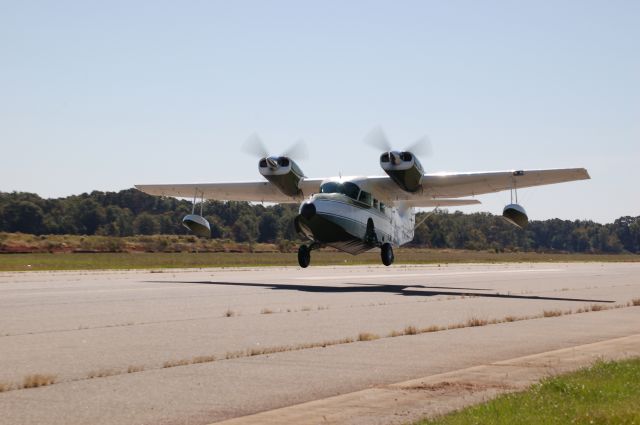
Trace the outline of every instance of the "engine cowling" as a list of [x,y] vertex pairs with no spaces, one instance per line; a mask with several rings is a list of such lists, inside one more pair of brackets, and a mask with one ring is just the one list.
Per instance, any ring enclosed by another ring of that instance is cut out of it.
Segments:
[[303,172],[295,162],[286,156],[273,156],[262,158],[259,162],[259,170],[260,174],[277,187],[283,193],[288,196],[295,197],[302,194],[298,186],[300,181],[304,176]]
[[422,166],[415,155],[410,152],[389,151],[384,153],[380,157],[380,164],[382,168],[399,187],[408,192],[415,192],[422,188],[421,181],[423,177],[424,171]]

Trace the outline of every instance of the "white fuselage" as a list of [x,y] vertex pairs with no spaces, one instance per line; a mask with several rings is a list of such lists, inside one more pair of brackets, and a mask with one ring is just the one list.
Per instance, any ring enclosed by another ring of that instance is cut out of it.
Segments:
[[389,243],[394,246],[399,246],[410,242],[414,235],[415,213],[412,208],[403,211],[399,208],[394,206],[388,206],[378,200],[374,194],[362,190],[355,183],[347,181],[338,183],[333,182],[323,187],[322,192],[312,196],[300,206],[300,213],[296,222],[296,227],[300,233],[310,240],[322,245],[328,245],[344,251],[356,254]]

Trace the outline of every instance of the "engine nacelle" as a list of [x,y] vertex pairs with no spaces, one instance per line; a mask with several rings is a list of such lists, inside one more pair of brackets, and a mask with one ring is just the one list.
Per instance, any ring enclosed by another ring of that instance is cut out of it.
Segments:
[[382,154],[380,158],[380,164],[382,168],[397,185],[407,192],[417,192],[421,187],[421,181],[423,177],[424,171],[422,166],[414,154],[407,152],[389,151]]
[[528,223],[528,217],[525,210],[521,205],[517,204],[510,204],[504,207],[503,214],[503,218],[510,223],[520,228],[524,228]]
[[196,235],[200,237],[209,238],[211,237],[211,233],[210,226],[209,222],[203,217],[199,215],[193,214],[189,214],[183,218],[182,222],[183,226],[190,230]]
[[284,156],[277,157],[276,156],[263,158],[259,162],[259,170],[260,174],[277,187],[283,193],[288,196],[294,197],[302,195],[298,185],[300,181],[304,176],[303,172],[295,162],[289,158]]

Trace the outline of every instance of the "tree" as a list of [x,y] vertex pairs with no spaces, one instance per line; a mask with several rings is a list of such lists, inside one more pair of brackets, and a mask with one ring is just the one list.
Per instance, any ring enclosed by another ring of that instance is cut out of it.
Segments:
[[44,215],[42,209],[37,205],[29,201],[16,201],[18,202],[7,203],[0,212],[1,222],[5,231],[12,232],[18,232],[36,234],[40,234],[43,229],[43,221]]
[[142,213],[136,217],[133,224],[134,234],[145,235],[151,235],[157,232],[159,226],[154,216],[148,213]]
[[261,218],[258,227],[259,236],[258,237],[258,242],[275,242],[278,235],[278,220],[273,214],[269,213],[264,213]]
[[236,220],[232,227],[232,232],[235,240],[239,242],[252,242],[256,240],[257,234],[257,223],[255,217],[247,214],[244,214]]

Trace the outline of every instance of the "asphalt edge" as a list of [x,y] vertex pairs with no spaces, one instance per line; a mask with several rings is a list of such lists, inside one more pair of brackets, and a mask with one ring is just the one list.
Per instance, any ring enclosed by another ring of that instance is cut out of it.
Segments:
[[573,371],[590,365],[599,360],[617,360],[640,356],[640,334],[628,336],[499,361],[383,386],[374,387],[358,391],[217,422],[224,425],[269,424],[295,423],[302,424],[402,424],[447,413],[467,406],[485,401],[504,393],[523,390],[543,378]]

